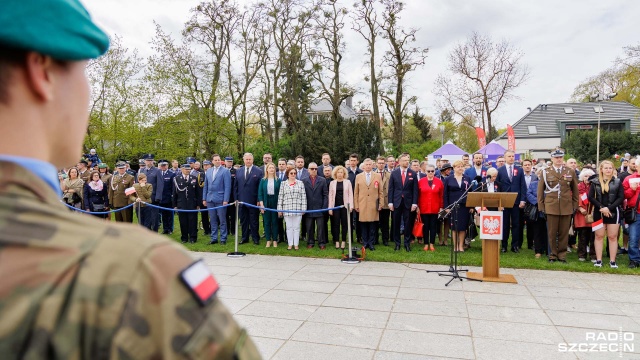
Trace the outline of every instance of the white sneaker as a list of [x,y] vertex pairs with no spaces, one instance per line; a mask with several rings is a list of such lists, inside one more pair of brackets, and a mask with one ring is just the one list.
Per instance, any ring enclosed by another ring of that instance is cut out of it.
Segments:
[[581,257],[582,258],[577,259],[581,262],[583,262],[587,259]]
[[610,261],[610,267],[614,269],[617,269],[618,267],[618,266],[615,261]]
[[592,263],[596,263],[596,260],[595,259],[591,259],[591,261]]
[[594,267],[598,267],[601,268],[602,266],[602,262],[601,260],[597,260],[594,264]]
[[568,247],[567,250],[568,253],[571,253],[572,252],[571,247]]

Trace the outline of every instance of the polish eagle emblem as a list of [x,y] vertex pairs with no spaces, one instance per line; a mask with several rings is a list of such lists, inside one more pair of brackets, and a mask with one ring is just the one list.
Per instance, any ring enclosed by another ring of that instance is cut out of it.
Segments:
[[498,218],[494,217],[485,217],[483,223],[484,232],[491,235],[499,233],[500,222]]

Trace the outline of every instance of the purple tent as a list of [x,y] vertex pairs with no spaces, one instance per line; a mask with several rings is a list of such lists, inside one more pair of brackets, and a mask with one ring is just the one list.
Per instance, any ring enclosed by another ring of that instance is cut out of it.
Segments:
[[[500,156],[504,155],[506,149],[494,140],[482,148],[477,151],[477,153],[482,153],[485,159],[485,163],[490,161],[494,167],[495,165],[495,160]],[[516,161],[520,160],[520,155],[515,153]]]
[[449,141],[441,147],[432,153],[428,155],[428,162],[431,164],[435,164],[435,159],[448,159],[451,163],[456,160],[460,160],[464,154],[469,154],[455,145],[450,141]]

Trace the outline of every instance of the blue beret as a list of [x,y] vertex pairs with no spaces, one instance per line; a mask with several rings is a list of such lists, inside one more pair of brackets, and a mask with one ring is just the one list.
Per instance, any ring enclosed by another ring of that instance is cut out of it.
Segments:
[[109,38],[91,19],[89,14],[78,0],[1,0],[0,5],[0,43],[7,46],[36,52],[50,56],[55,59],[72,61],[96,58],[105,53],[109,46]]

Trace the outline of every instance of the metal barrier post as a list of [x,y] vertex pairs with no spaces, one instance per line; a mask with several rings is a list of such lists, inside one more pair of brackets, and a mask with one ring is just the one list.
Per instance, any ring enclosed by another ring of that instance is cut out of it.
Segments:
[[138,221],[139,225],[142,225],[142,221],[141,216],[142,215],[141,210],[141,202],[137,202],[137,213]]
[[352,217],[350,205],[346,203],[345,207],[347,212],[347,224],[348,244],[348,255],[341,260],[343,263],[350,264],[356,264],[360,262],[360,260],[353,256],[352,247],[351,221]]
[[236,215],[235,230],[235,251],[227,254],[228,257],[232,257],[237,258],[246,256],[246,254],[238,251],[238,237],[239,233],[238,229],[239,219],[239,206],[242,203],[236,200],[236,212],[235,217]]

